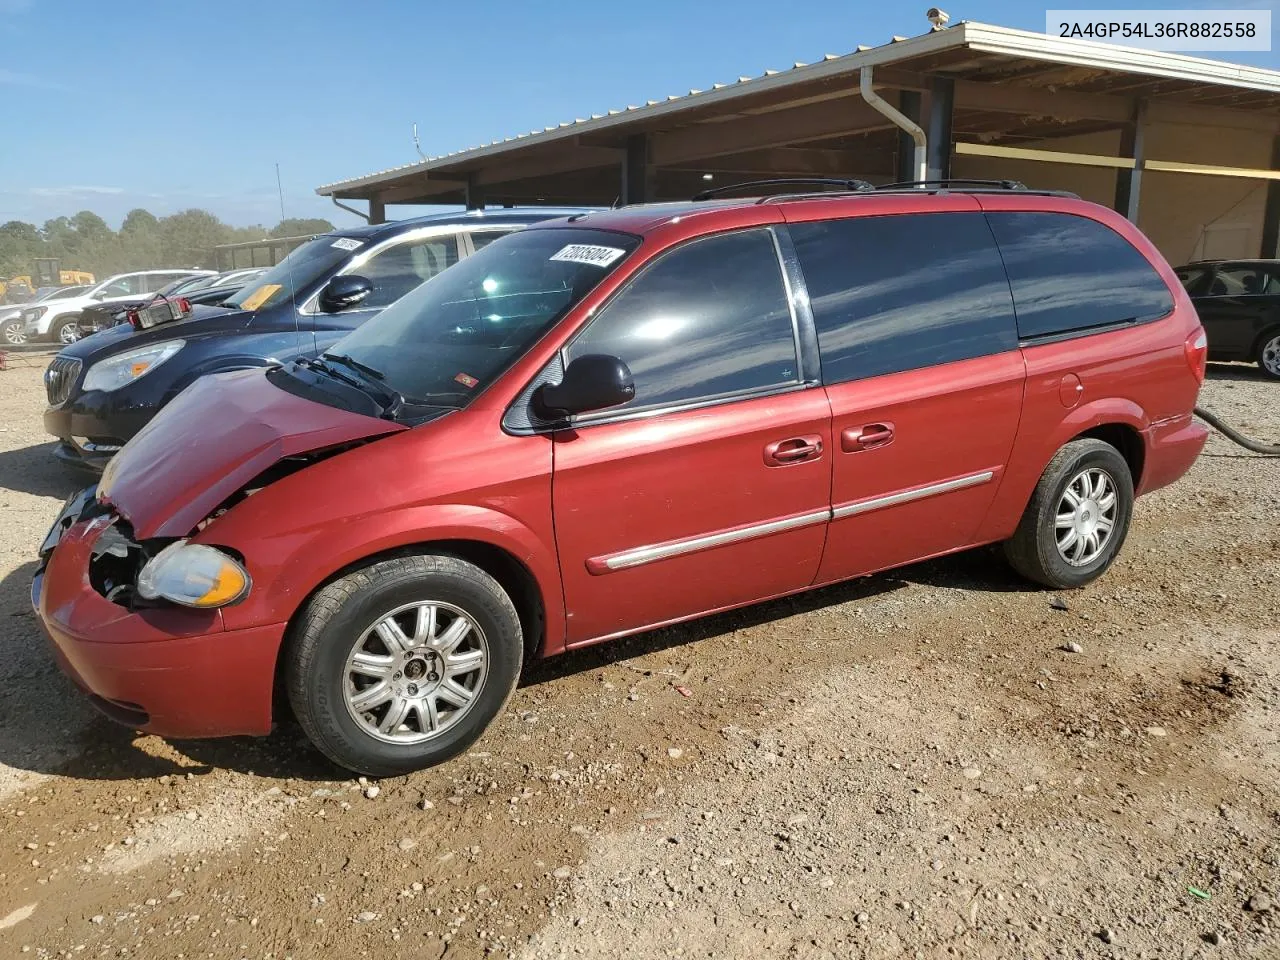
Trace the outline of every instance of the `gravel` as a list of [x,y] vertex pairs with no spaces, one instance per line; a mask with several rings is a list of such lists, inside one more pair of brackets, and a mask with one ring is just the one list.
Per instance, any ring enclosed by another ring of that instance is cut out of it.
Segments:
[[[992,549],[976,551],[533,664],[502,717],[466,755],[430,771],[377,784],[354,780],[325,762],[287,722],[269,738],[173,743],[116,727],[95,714],[54,668],[27,605],[34,550],[63,499],[83,481],[51,461],[40,423],[42,356],[0,374],[0,823],[0,956],[516,956],[802,956],[1160,957],[1280,955],[1280,935],[1270,894],[1280,882],[1280,713],[1280,466],[1214,438],[1190,477],[1141,501],[1118,565],[1096,585],[1058,598],[1019,583]],[[1214,366],[1203,402],[1253,436],[1280,439],[1278,388],[1241,367]]]

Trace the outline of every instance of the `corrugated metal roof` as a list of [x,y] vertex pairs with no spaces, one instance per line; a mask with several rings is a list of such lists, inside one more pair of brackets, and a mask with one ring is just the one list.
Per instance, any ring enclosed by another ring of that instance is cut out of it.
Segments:
[[371,173],[322,185],[315,192],[330,195],[456,164],[462,160],[481,159],[533,141],[547,144],[563,137],[592,132],[643,118],[647,119],[759,91],[847,74],[863,66],[875,66],[964,46],[981,52],[1151,76],[1221,84],[1269,92],[1280,92],[1280,71],[1090,41],[1069,39],[964,20],[946,29],[911,38],[894,36],[889,43],[874,47],[859,46],[849,54],[828,54],[815,63],[798,62],[783,71],[768,69],[757,77],[740,76],[734,83],[715,83],[708,89],[692,89],[687,93],[596,114]]

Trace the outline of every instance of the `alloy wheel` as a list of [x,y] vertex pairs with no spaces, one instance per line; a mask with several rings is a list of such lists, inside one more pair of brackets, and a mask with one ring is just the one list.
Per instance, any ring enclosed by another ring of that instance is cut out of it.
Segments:
[[418,744],[432,739],[458,722],[473,707],[487,677],[489,657],[488,641],[476,620],[456,605],[434,601],[424,601],[403,606],[383,616],[358,639],[346,661],[343,680],[346,709],[364,732],[379,740],[398,745]]
[[6,345],[13,346],[18,346],[25,345],[28,341],[25,330],[25,326],[20,320],[12,320],[3,324],[0,330],[0,335]]
[[1260,356],[1262,364],[1266,371],[1275,376],[1280,377],[1280,336],[1275,336],[1263,346]]
[[1055,530],[1057,549],[1064,560],[1074,566],[1084,566],[1093,562],[1101,555],[1111,538],[1115,526],[1118,501],[1115,482],[1109,473],[1097,467],[1091,467],[1079,473],[1066,485],[1056,509]]
[[58,330],[58,341],[64,345],[68,345],[74,343],[78,340],[79,336],[78,324],[73,322],[61,325]]

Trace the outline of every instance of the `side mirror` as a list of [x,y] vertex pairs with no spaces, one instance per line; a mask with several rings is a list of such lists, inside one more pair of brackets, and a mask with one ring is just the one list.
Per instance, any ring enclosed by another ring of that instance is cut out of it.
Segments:
[[569,363],[559,384],[544,384],[535,391],[532,398],[536,412],[541,418],[551,420],[617,406],[635,398],[634,379],[627,365],[619,358],[610,355],[594,354],[580,356]]
[[323,312],[334,313],[357,305],[369,296],[373,290],[373,283],[368,279],[358,275],[340,275],[331,279],[321,292],[319,298],[319,307]]

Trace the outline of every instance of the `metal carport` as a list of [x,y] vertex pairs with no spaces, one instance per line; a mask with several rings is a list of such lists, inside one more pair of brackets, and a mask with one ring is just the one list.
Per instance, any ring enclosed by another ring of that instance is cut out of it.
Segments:
[[369,201],[369,219],[380,222],[393,204],[607,204],[685,198],[710,184],[773,176],[854,176],[877,182],[917,178],[916,141],[860,94],[864,70],[876,94],[922,128],[929,177],[1012,177],[1042,187],[1063,188],[1114,206],[1138,222],[1173,261],[1204,254],[1276,255],[1280,211],[1280,71],[1039,34],[965,21],[944,29],[812,63],[569,122],[427,160],[318,187],[321,196]]

